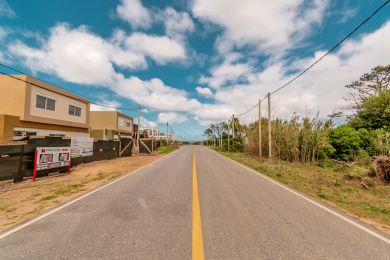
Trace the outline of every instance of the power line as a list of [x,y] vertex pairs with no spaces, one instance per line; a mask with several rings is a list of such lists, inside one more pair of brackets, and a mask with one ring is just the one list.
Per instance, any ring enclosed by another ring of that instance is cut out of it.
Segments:
[[[87,98],[84,99],[87,99],[89,103],[99,106],[109,108],[123,110],[135,111],[138,109],[136,108],[118,107],[109,105],[109,104],[95,102],[91,101]],[[13,78],[13,79],[21,81],[34,86],[42,88],[47,90],[52,91],[52,90],[44,86],[36,84],[32,82],[30,82],[21,78],[16,77],[8,73],[7,73],[0,71],[0,74]],[[0,63],[0,66],[2,66],[9,69],[22,74],[29,76],[49,85],[55,85],[45,81],[37,78],[18,70],[6,65]],[[62,87],[56,86],[58,88],[76,95],[81,97],[81,96],[70,91]],[[73,98],[75,98],[67,95],[64,95]]]
[[[376,9],[366,18],[349,33],[338,42],[327,52],[309,66],[289,81],[277,89],[270,93],[269,93],[262,98],[263,101],[268,95],[272,95],[276,93],[289,85],[304,74],[318,63],[324,58],[336,49],[345,41],[364,25],[366,23],[370,20],[382,9],[390,2],[390,0],[388,0],[385,2],[380,6]],[[237,115],[237,117],[241,116],[247,113],[248,113],[258,106],[257,102],[255,105],[244,112],[241,113]]]
[[337,43],[327,52],[309,66],[304,70],[289,81],[277,89],[270,93],[270,95],[272,95],[284,88],[296,80],[313,67],[329,54],[339,47],[342,43],[355,33],[358,30],[366,23],[371,19],[383,8],[390,2],[390,0],[388,0],[380,6],[365,19],[349,33]]

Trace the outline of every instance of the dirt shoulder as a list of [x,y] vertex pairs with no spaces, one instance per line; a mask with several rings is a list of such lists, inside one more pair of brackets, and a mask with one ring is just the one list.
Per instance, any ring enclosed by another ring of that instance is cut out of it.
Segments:
[[361,183],[365,178],[366,170],[358,167],[342,167],[335,165],[331,165],[292,163],[281,161],[264,160],[260,161],[256,158],[240,153],[235,153],[219,152],[222,154],[268,176],[295,189],[325,202],[342,211],[367,223],[390,235],[390,185],[381,183],[373,183],[373,185],[364,187]]
[[68,201],[80,195],[112,181],[131,172],[133,172],[141,167],[159,159],[163,155],[152,155],[148,156],[140,156],[126,157],[103,161],[94,162],[86,164],[82,164],[74,168],[71,173],[56,174],[45,177],[39,178],[34,182],[30,179],[15,184],[10,181],[4,181],[0,182],[0,231],[25,220],[37,215],[43,211]]

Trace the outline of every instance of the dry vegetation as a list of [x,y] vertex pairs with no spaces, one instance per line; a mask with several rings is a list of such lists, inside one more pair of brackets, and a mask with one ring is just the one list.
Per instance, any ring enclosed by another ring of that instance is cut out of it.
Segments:
[[47,209],[72,199],[86,192],[94,189],[119,177],[129,173],[160,158],[160,154],[151,156],[124,157],[107,161],[101,161],[80,165],[74,168],[71,174],[55,174],[47,177],[39,178],[34,182],[30,179],[23,181],[25,182],[15,184],[10,181],[6,181],[0,182],[0,230],[4,229],[38,214]]

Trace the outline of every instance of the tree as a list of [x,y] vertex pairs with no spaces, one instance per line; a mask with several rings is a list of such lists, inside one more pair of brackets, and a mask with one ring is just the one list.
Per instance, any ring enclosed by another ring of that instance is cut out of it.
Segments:
[[381,91],[377,96],[372,96],[364,98],[360,104],[356,106],[357,111],[355,115],[350,118],[350,125],[357,129],[364,128],[372,130],[384,128],[383,129],[390,132],[390,90]]
[[359,80],[355,81],[345,87],[351,89],[350,93],[350,98],[354,101],[356,105],[359,105],[364,99],[369,97],[378,95],[382,92],[390,89],[390,65],[385,66],[378,66],[372,69],[370,73],[366,73],[361,76]]

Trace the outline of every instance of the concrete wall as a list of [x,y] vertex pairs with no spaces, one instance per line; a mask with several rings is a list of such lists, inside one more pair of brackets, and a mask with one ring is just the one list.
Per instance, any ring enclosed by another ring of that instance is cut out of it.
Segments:
[[[24,107],[25,102],[26,92],[26,83],[10,77],[5,75],[0,75],[0,87],[1,91],[0,100],[0,114],[5,114],[22,117],[24,116],[25,106]],[[18,76],[16,77],[26,81],[26,76]]]
[[118,117],[116,111],[90,111],[90,125],[91,129],[106,129],[117,130],[117,121]]

